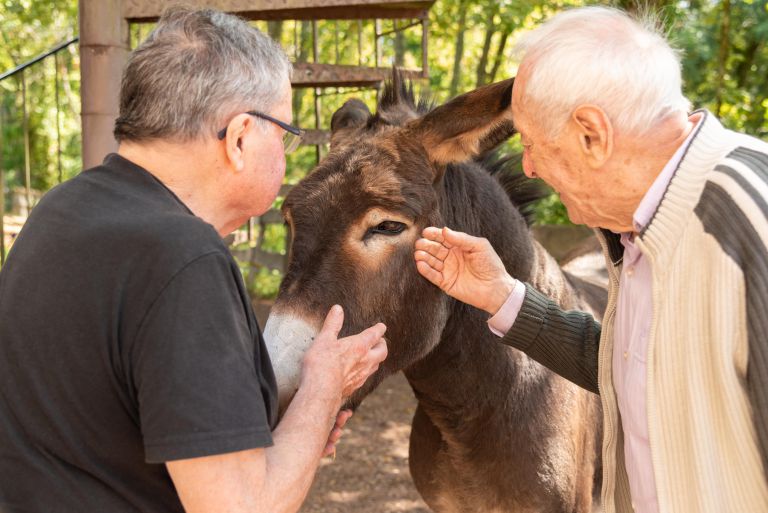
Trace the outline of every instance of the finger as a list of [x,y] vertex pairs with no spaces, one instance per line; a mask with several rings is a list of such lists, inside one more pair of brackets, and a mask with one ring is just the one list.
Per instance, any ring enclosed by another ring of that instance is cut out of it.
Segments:
[[455,231],[445,226],[442,231],[445,244],[447,247],[458,246],[464,249],[477,249],[481,247],[483,242],[482,238],[472,236],[463,232]]
[[432,267],[428,263],[424,261],[417,261],[416,264],[417,269],[421,275],[436,286],[441,287],[443,279],[443,274]]
[[331,443],[336,444],[339,440],[341,437],[343,432],[342,429],[338,428],[334,428],[329,435],[328,442]]
[[428,253],[424,251],[419,250],[415,252],[414,256],[417,261],[421,261],[427,263],[429,266],[438,271],[442,271],[444,267],[444,263],[443,260],[439,259]]
[[422,236],[427,239],[430,240],[441,243],[444,237],[442,229],[435,227],[426,227],[422,232]]
[[325,447],[322,453],[322,457],[326,457],[331,456],[335,460],[336,447],[334,443],[332,443],[328,442]]
[[376,366],[380,363],[385,360],[388,354],[388,349],[387,344],[385,339],[381,338],[370,350],[368,355],[372,362],[375,362]]
[[326,316],[321,332],[326,332],[332,334],[334,338],[338,338],[338,335],[343,325],[344,317],[344,313],[342,307],[338,305],[333,305]]
[[449,253],[449,249],[442,244],[425,239],[418,239],[414,246],[416,251],[420,250],[440,259],[443,260],[447,257]]
[[336,427],[343,428],[347,422],[352,416],[353,414],[352,410],[341,410],[337,416],[336,423]]
[[386,326],[382,323],[377,323],[377,324],[368,328],[355,337],[359,339],[359,343],[364,344],[368,349],[377,343],[379,339],[381,339],[386,331]]

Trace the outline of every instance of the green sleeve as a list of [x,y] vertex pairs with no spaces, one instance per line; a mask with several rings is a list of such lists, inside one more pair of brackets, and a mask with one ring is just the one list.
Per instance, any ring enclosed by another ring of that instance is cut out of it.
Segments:
[[526,283],[525,299],[514,323],[501,341],[524,352],[530,357],[563,377],[592,392],[598,394],[598,354],[601,326],[590,314],[578,311],[564,311],[553,301]]

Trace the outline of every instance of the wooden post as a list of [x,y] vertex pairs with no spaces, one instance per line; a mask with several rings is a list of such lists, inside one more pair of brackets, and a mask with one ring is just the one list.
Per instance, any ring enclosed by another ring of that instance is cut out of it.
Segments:
[[80,50],[81,61],[82,141],[82,156],[84,169],[100,164],[108,153],[116,151],[117,143],[113,136],[114,123],[119,111],[119,92],[123,68],[129,56],[129,25],[123,17],[122,0],[79,0]]

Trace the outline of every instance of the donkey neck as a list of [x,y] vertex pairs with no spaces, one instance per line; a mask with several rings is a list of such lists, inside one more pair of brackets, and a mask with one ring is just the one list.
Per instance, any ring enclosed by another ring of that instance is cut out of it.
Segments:
[[439,207],[444,225],[489,240],[510,274],[517,279],[528,282],[532,277],[534,254],[534,241],[525,220],[495,178],[477,163],[472,162],[456,166],[448,166],[442,180],[438,186]]
[[[407,370],[406,374],[421,402],[459,414],[476,403],[477,397],[491,397],[498,394],[499,386],[504,382],[504,390],[522,389],[516,381],[533,377],[527,370],[528,360],[526,356],[500,343],[499,338],[490,331],[487,324],[488,314],[451,299],[449,316],[438,345],[428,356]],[[524,219],[494,178],[478,165],[468,164],[458,167],[449,167],[444,175],[439,193],[441,215],[446,226],[488,239],[501,258],[507,270],[516,278],[523,281],[538,281],[534,275],[540,268],[538,250]]]

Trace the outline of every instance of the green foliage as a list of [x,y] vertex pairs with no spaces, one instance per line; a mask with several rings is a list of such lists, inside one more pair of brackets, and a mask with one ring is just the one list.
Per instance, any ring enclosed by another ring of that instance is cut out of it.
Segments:
[[[58,53],[58,81],[54,58],[47,59],[25,71],[30,157],[31,185],[33,189],[46,190],[62,180],[73,176],[80,171],[80,109],[79,58],[76,44]],[[29,60],[77,34],[77,2],[72,0],[0,0],[0,70],[5,71]],[[22,86],[22,78],[18,75],[0,82],[0,134],[2,146],[0,150],[0,165],[7,188],[24,186],[25,179]],[[57,84],[59,96],[58,125],[57,129],[56,88]],[[59,170],[59,150],[61,165],[61,177]]]
[[[691,8],[686,9],[684,5],[677,5],[669,25],[669,30],[673,40],[684,51],[683,62],[684,90],[695,106],[707,108],[720,117],[727,127],[748,133],[764,139],[768,136],[768,43],[768,1],[730,1],[726,12],[724,2],[691,2]],[[728,20],[728,31],[723,33],[723,23]],[[725,51],[721,53],[721,42]]]
[[555,224],[571,224],[568,218],[566,209],[555,192],[551,192],[550,194],[538,202],[536,206],[536,210],[535,223],[540,225]]
[[245,263],[238,262],[247,291],[252,298],[274,299],[277,296],[282,276],[280,272],[276,270],[271,270],[264,267],[259,267]]

